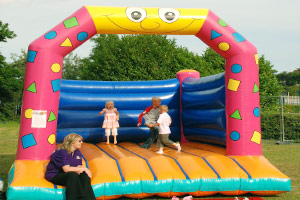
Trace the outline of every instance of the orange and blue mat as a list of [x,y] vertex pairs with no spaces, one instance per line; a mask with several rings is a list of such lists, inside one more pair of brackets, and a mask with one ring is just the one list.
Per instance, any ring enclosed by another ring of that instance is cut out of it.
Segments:
[[[182,145],[182,150],[179,154],[176,149],[166,147],[163,155],[157,154],[157,149],[154,144],[147,150],[140,147],[139,144],[126,142],[115,145],[107,145],[106,143],[90,144],[87,143],[83,144],[81,151],[84,157],[84,165],[90,169],[93,175],[91,182],[97,199],[113,199],[123,196],[131,198],[145,198],[155,195],[163,197],[167,197],[187,195],[198,196],[206,196],[219,193],[225,195],[242,195],[248,193],[256,195],[273,195],[289,191],[291,190],[291,180],[277,169],[263,156],[226,156],[224,148],[206,144],[190,142]],[[11,199],[23,199],[34,196],[38,199],[64,199],[64,188],[53,184],[47,181],[44,177],[45,172],[48,161],[16,160],[9,172],[9,185],[8,190]]]

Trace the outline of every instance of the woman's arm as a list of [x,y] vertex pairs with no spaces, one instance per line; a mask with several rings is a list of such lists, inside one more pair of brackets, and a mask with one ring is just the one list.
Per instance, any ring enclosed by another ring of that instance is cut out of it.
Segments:
[[66,165],[62,167],[63,171],[66,172],[75,172],[80,174],[81,173],[86,170],[81,166],[73,167],[70,166],[70,165]]
[[70,166],[70,165],[66,165],[62,167],[63,171],[66,172],[75,172],[79,174],[84,173],[82,172],[86,172],[86,173],[90,178],[92,177],[91,173],[89,169],[81,166],[73,167]]

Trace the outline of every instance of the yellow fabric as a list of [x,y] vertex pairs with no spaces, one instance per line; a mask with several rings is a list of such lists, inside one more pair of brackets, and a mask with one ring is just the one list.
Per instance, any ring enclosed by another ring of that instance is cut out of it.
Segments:
[[[201,28],[208,14],[209,10],[207,9],[191,9],[183,8],[179,9],[140,8],[112,7],[108,7],[86,6],[87,9],[91,16],[93,20],[98,34],[105,34],[107,33],[112,34],[162,34],[189,35],[193,35],[197,33]],[[164,17],[170,12],[175,14],[178,19],[169,23]],[[136,12],[141,13],[141,20],[134,21],[131,16]]]

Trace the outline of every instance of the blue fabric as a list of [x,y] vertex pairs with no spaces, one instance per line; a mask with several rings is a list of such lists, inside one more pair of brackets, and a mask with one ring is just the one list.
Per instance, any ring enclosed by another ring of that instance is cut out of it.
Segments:
[[54,92],[56,92],[60,90],[60,84],[61,80],[59,79],[55,79],[57,80],[52,80],[51,83],[53,91]]
[[191,140],[207,142],[217,144],[226,145],[226,126],[225,103],[225,73],[221,73],[215,75],[202,78],[188,78],[183,81],[182,86],[182,118],[183,128],[186,139]]
[[87,39],[88,37],[88,33],[86,32],[80,32],[79,34],[78,32],[77,39],[77,40],[81,42]]
[[29,148],[27,147],[35,146],[37,144],[35,139],[32,133],[25,135],[21,137],[22,145],[24,149]]
[[51,31],[46,34],[45,33],[45,37],[44,35],[45,39],[54,39],[57,35],[56,31]]
[[59,106],[57,129],[57,142],[61,142],[66,135],[73,132],[82,135],[85,141],[94,143],[106,140],[103,128],[102,130],[103,116],[97,115],[105,106],[105,102],[109,100],[114,101],[114,106],[118,109],[120,116],[118,134],[118,141],[141,142],[145,141],[149,136],[149,129],[143,125],[137,128],[138,117],[143,110],[152,104],[152,97],[156,96],[162,99],[162,104],[168,105],[169,109],[169,113],[173,122],[171,126],[172,133],[170,138],[176,141],[180,140],[181,133],[180,112],[180,96],[179,89],[180,87],[178,79],[169,79],[171,80],[153,81],[123,81],[119,82],[115,81],[84,81],[62,80]]
[[28,51],[27,58],[27,62],[34,63],[37,53],[37,51],[29,50]]

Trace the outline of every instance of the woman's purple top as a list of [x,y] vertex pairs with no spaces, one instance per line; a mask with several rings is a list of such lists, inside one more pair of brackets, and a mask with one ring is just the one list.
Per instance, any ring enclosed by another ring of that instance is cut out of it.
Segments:
[[60,150],[56,150],[55,153],[54,151],[50,157],[50,161],[47,167],[46,171],[45,178],[49,181],[56,176],[59,172],[63,172],[62,166],[69,165],[73,167],[77,167],[78,165],[82,165],[82,157],[83,157],[80,151],[79,150],[75,150],[73,154],[68,154],[68,152],[66,150],[62,149]]

